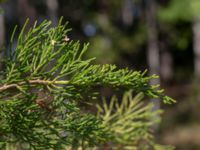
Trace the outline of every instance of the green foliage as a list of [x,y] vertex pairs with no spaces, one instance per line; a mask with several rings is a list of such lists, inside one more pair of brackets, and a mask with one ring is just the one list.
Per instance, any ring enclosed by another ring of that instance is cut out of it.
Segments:
[[[117,26],[112,21],[112,19],[117,17],[116,14],[112,17],[108,15],[99,15],[98,13],[94,15],[96,16],[91,18],[90,19],[94,21],[95,26],[99,28],[102,32],[98,33],[90,39],[91,47],[94,51],[88,51],[86,56],[91,57],[98,57],[95,60],[96,63],[103,63],[103,64],[107,63],[111,63],[120,62],[120,59],[122,59],[122,54],[128,54],[137,53],[144,44],[146,42],[147,38],[146,26],[142,24],[137,25],[135,26],[135,30],[131,31],[127,30],[126,32]],[[118,5],[120,6],[114,9],[118,9],[117,10],[121,9],[121,5]],[[108,56],[109,54],[109,57],[105,57]]]
[[[78,41],[69,40],[67,36],[69,29],[66,29],[66,24],[62,25],[61,20],[56,28],[51,28],[51,22],[45,21],[39,25],[36,24],[25,34],[27,22],[25,24],[19,36],[15,50],[10,49],[9,56],[4,61],[6,67],[0,74],[1,78],[0,83],[0,148],[4,149],[13,145],[17,149],[32,149],[36,150],[53,149],[64,149],[68,147],[75,149],[79,147],[86,148],[100,145],[111,139],[115,135],[110,128],[105,127],[105,122],[104,118],[99,118],[91,113],[87,113],[80,109],[79,102],[87,102],[97,96],[95,90],[97,86],[105,86],[118,89],[121,88],[129,90],[130,89],[137,93],[141,92],[152,98],[162,98],[164,103],[174,103],[173,99],[164,95],[163,90],[159,90],[159,85],[149,85],[149,80],[158,76],[146,77],[145,72],[135,71],[131,71],[127,69],[119,69],[114,65],[91,65],[92,59],[85,60],[81,58],[87,50],[88,44],[80,45]],[[151,121],[144,122],[143,126],[140,125],[143,123],[138,121],[137,124],[144,129],[151,125]],[[139,110],[145,113],[150,111],[150,105]],[[141,106],[133,104],[127,110],[131,112],[132,107]],[[14,38],[15,28],[11,40],[11,45]],[[136,135],[143,130],[136,129]],[[135,132],[134,127],[129,128]],[[112,124],[117,127],[117,122]],[[125,137],[121,136],[123,142]],[[148,115],[151,117],[154,113]]]
[[0,3],[2,3],[6,1],[7,0],[0,0]]
[[[125,93],[122,99],[121,103],[119,103],[119,100],[115,97],[112,98],[109,104],[108,104],[104,99],[102,107],[101,105],[97,105],[98,111],[98,115],[103,121],[104,126],[111,132],[112,138],[112,145],[111,145],[113,149],[119,149],[119,147],[124,150],[136,150],[141,149],[141,150],[153,148],[153,149],[158,150],[158,146],[158,145],[154,144],[153,139],[152,130],[152,126],[156,125],[159,121],[160,121],[158,116],[161,112],[161,110],[159,110],[152,112],[153,107],[154,107],[153,103],[150,103],[146,104],[142,101],[144,97],[143,93],[140,93],[133,98],[132,96],[132,92],[128,92],[126,93]],[[165,149],[164,146],[159,145],[159,147],[164,149]]]
[[164,8],[161,9],[159,13],[159,18],[164,21],[171,22],[176,22],[177,20],[192,21],[194,18],[199,17],[200,9],[200,1],[198,0],[171,0],[168,7]]

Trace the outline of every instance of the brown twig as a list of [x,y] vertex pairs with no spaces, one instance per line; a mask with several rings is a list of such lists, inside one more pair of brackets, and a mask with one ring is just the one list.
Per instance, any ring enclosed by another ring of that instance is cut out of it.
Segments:
[[35,80],[30,80],[25,82],[25,81],[17,83],[19,84],[14,83],[12,84],[8,84],[0,85],[0,92],[4,91],[11,88],[18,88],[23,85],[28,84],[37,84],[48,85],[55,84],[59,85],[60,83],[60,85],[67,84],[70,82],[66,80],[55,81],[47,80],[42,80],[39,79]]

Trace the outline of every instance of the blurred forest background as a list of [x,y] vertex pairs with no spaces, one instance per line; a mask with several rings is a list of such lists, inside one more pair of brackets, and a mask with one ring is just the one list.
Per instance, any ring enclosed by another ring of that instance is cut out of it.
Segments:
[[45,19],[51,20],[55,26],[62,15],[65,21],[69,22],[69,27],[73,29],[68,36],[70,39],[79,40],[83,43],[90,42],[90,49],[86,57],[97,57],[96,62],[102,64],[109,63],[116,64],[120,67],[128,67],[135,70],[143,70],[148,69],[148,74],[156,74],[160,76],[160,80],[151,81],[153,84],[160,83],[162,87],[166,89],[167,94],[177,100],[177,104],[166,106],[160,106],[165,110],[162,121],[157,134],[157,138],[160,143],[176,145],[177,150],[200,150],[200,82],[200,0],[3,0],[0,5],[1,9],[0,20],[0,43],[1,49],[5,49],[9,44],[9,40],[16,23],[21,29],[27,17],[32,25],[36,19],[40,22]]

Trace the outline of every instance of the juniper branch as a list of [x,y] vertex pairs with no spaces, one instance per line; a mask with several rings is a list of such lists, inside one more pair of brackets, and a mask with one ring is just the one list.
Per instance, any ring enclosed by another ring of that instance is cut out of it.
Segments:
[[69,81],[65,80],[56,81],[52,80],[53,81],[47,80],[42,80],[39,79],[35,80],[30,80],[25,82],[25,81],[17,83],[18,84],[8,84],[0,85],[0,92],[2,92],[11,88],[17,88],[24,85],[28,85],[31,86],[36,84],[43,85],[65,85],[69,83]]
[[[88,44],[80,45],[79,41],[68,40],[67,36],[69,29],[66,29],[66,24],[64,25],[60,22],[57,27],[51,29],[51,22],[45,21],[39,25],[35,24],[25,35],[24,33],[27,22],[21,32],[18,38],[17,46],[14,50],[10,49],[10,56],[4,60],[6,68],[1,74],[0,87],[0,148],[5,148],[5,145],[17,140],[24,149],[44,150],[42,149],[66,149],[66,145],[75,149],[82,145],[90,148],[110,140],[112,134],[103,122],[102,118],[97,118],[95,115],[87,113],[81,110],[78,103],[80,101],[86,102],[91,99],[90,95],[95,96],[97,86],[105,86],[113,88],[124,88],[127,90],[132,90],[136,93],[143,92],[147,97],[160,98],[166,103],[174,103],[173,99],[165,95],[163,90],[159,90],[159,85],[150,85],[149,80],[158,76],[146,76],[145,72],[137,71],[132,71],[128,69],[119,69],[114,65],[91,65],[94,58],[85,60],[82,57],[88,49]],[[46,107],[40,107],[37,102],[38,99],[43,99]],[[87,93],[87,99],[84,99],[84,93]],[[13,32],[11,40],[13,42],[14,34]],[[14,88],[19,90],[10,90]],[[55,111],[48,111],[53,109]]]

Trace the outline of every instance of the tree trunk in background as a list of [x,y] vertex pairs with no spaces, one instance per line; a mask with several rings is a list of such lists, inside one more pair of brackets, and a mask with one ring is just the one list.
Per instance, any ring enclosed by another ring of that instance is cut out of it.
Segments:
[[37,18],[36,14],[37,14],[35,9],[34,6],[29,3],[29,0],[18,0],[17,8],[18,8],[19,17],[20,25],[23,26],[25,21],[26,21],[27,18],[29,18],[30,22],[29,26],[28,24],[29,27],[33,25]]
[[193,22],[192,28],[193,30],[193,43],[194,59],[194,71],[195,77],[199,82],[200,80],[200,20],[199,18],[195,18]]
[[195,95],[197,100],[200,101],[200,95],[199,91],[200,85],[199,87],[200,81],[200,18],[194,18],[192,26],[193,34],[193,45],[194,61],[194,68],[195,84],[195,88],[197,91],[197,95]]
[[[160,68],[159,55],[158,38],[157,28],[156,19],[156,4],[155,0],[145,0],[146,12],[146,19],[148,31],[148,40],[147,57],[147,61],[149,69],[149,75],[153,75],[154,74],[159,75]],[[156,110],[160,108],[160,100],[158,99],[154,99],[152,100],[155,106],[154,105],[154,110]],[[160,79],[152,79],[150,82],[150,84],[155,85],[160,84]]]
[[164,82],[165,83],[169,82],[173,77],[173,62],[172,55],[169,50],[168,48],[165,40],[163,40],[160,45],[161,52],[160,56],[161,60],[160,69],[160,74],[161,78]]
[[134,10],[133,5],[134,5],[132,1],[133,0],[124,0],[122,7],[122,20],[124,24],[124,25],[129,26],[131,26],[133,23],[133,18],[134,20],[133,16],[134,18],[133,13],[133,8]]
[[[3,46],[5,41],[5,28],[4,21],[4,17],[3,13],[0,13],[0,51],[3,50]],[[2,55],[4,55],[3,52],[0,52],[0,59],[1,61],[4,56]],[[0,72],[2,69],[3,65],[0,60]]]
[[49,18],[52,22],[53,26],[56,26],[58,22],[58,13],[57,15],[58,11],[58,1],[56,0],[46,0],[46,4],[48,9],[47,12],[47,16],[48,14]]

